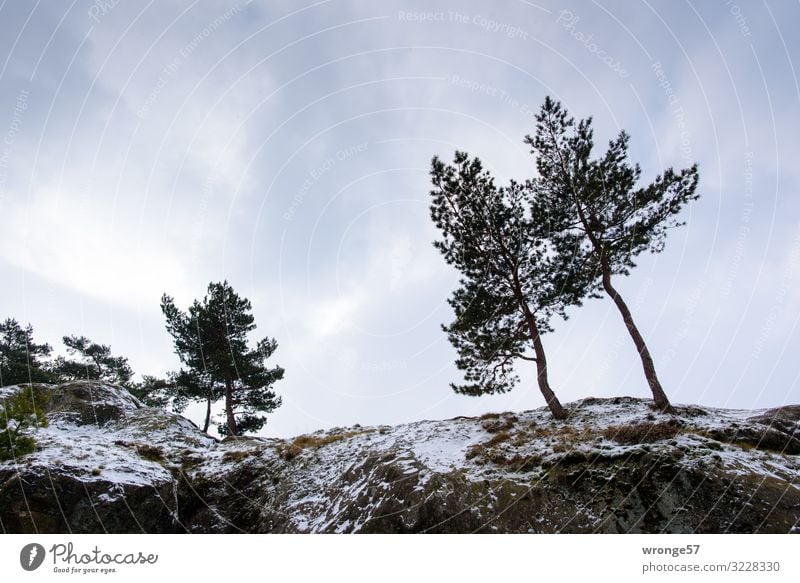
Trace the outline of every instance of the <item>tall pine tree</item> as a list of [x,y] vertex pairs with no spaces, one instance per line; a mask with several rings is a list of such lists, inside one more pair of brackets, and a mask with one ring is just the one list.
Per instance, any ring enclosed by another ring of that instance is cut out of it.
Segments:
[[638,165],[631,165],[628,160],[629,136],[623,131],[610,143],[606,152],[600,158],[592,158],[593,134],[590,118],[575,122],[561,105],[548,97],[538,113],[535,135],[524,138],[535,157],[539,176],[535,183],[536,196],[552,215],[563,221],[552,238],[563,254],[573,253],[577,264],[594,275],[596,289],[600,286],[616,305],[641,359],[645,375],[657,406],[665,410],[671,406],[656,373],[652,357],[627,305],[613,283],[612,276],[627,275],[635,265],[634,259],[644,251],[659,252],[663,249],[666,235],[670,228],[681,225],[676,216],[688,202],[697,199],[698,169],[696,164],[678,172],[669,167],[649,185],[637,187],[641,172]]
[[562,259],[548,243],[549,219],[532,194],[531,185],[512,182],[508,187],[498,188],[489,172],[484,170],[479,159],[470,159],[465,152],[456,152],[453,165],[446,165],[437,158],[432,161],[431,215],[443,238],[433,243],[448,262],[462,273],[460,285],[449,301],[455,312],[455,321],[443,328],[459,354],[456,364],[465,374],[466,385],[452,385],[455,392],[472,395],[502,393],[511,389],[519,381],[513,367],[517,359],[536,362],[538,386],[555,418],[565,418],[565,411],[549,384],[547,361],[541,335],[551,330],[549,322],[553,315],[565,316],[565,307],[578,303],[585,293],[581,280],[573,276]]
[[277,347],[276,340],[269,338],[260,339],[251,349],[246,336],[256,328],[249,300],[238,295],[226,281],[221,283],[210,283],[206,295],[202,301],[195,300],[186,313],[177,308],[172,297],[165,294],[162,298],[161,307],[166,319],[167,330],[173,337],[176,353],[187,368],[180,371],[175,378],[185,397],[207,403],[206,423],[210,422],[210,404],[224,397],[226,423],[218,428],[222,435],[237,435],[258,430],[267,422],[264,414],[272,411],[281,404],[281,400],[272,389],[274,383],[284,377],[284,369],[278,366],[271,368],[265,367],[265,361],[271,357]]

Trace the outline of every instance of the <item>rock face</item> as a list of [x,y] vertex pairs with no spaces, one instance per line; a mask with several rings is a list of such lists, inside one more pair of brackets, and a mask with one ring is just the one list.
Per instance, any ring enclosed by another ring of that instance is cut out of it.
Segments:
[[[143,406],[124,389],[98,382],[78,382],[58,386],[36,385],[50,425],[35,432],[37,451],[19,459],[0,463],[0,531],[9,533],[196,532],[283,532],[443,533],[494,532],[512,533],[741,532],[785,533],[800,530],[800,406],[770,410],[739,411],[679,406],[672,415],[652,410],[646,401],[631,398],[587,399],[570,404],[568,421],[554,422],[545,409],[404,425],[335,429],[289,440],[240,438],[217,441],[180,416]],[[31,389],[30,385],[0,389],[0,400]]]

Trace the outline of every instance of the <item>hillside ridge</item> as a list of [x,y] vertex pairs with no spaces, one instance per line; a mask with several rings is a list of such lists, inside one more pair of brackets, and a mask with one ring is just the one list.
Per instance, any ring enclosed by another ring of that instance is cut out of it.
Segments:
[[586,398],[567,405],[569,419],[555,422],[545,409],[397,425],[336,428],[288,439],[245,437],[212,438],[180,415],[144,406],[123,388],[101,382],[81,381],[57,385],[25,385],[0,388],[0,401],[28,389],[40,400],[49,424],[35,432],[36,451],[17,460],[0,461],[0,531],[33,533],[126,532],[376,533],[463,532],[541,533],[558,532],[797,532],[800,528],[800,405],[750,411],[679,405],[671,415],[653,409],[649,401],[630,397]]

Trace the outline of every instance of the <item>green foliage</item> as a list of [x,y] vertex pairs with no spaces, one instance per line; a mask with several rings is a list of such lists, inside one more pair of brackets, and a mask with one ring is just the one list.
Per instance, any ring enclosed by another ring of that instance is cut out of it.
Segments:
[[285,370],[278,366],[269,368],[264,365],[277,348],[277,341],[268,337],[257,342],[254,348],[249,347],[248,336],[256,327],[250,301],[239,296],[226,281],[221,283],[210,283],[206,295],[202,301],[195,300],[186,313],[177,308],[172,297],[165,294],[162,298],[161,307],[166,319],[167,330],[173,338],[176,352],[185,368],[174,375],[175,396],[181,399],[212,402],[225,398],[226,424],[219,427],[221,435],[237,435],[258,430],[267,422],[264,414],[272,411],[281,404],[281,400],[272,389],[273,384],[282,378]]
[[0,461],[18,458],[35,451],[35,442],[30,433],[31,428],[46,427],[47,423],[42,408],[46,401],[46,393],[32,385],[27,385],[18,392],[4,399],[0,404]]
[[[465,152],[456,152],[453,164],[447,166],[436,157],[432,162],[431,216],[442,237],[434,243],[448,263],[461,271],[460,286],[449,300],[456,319],[444,329],[459,355],[456,364],[464,373],[466,384],[452,386],[456,392],[469,395],[504,393],[519,381],[512,364],[518,359],[535,360],[524,354],[539,341],[539,335],[550,330],[550,320],[554,315],[566,317],[565,307],[578,303],[585,294],[583,279],[574,277],[569,264],[549,242],[551,219],[533,194],[532,182],[512,183],[499,188],[477,158],[470,159]],[[547,375],[542,361],[539,375]]]
[[29,325],[23,329],[15,319],[10,318],[0,323],[0,387],[18,384],[36,382],[55,382],[55,377],[48,369],[45,360],[50,354],[52,350],[48,344],[36,344],[33,339],[33,328]]
[[534,136],[526,136],[525,140],[535,157],[539,176],[533,184],[537,198],[555,221],[552,239],[565,251],[576,255],[575,265],[580,265],[597,280],[606,272],[610,274],[627,274],[635,265],[634,258],[644,251],[659,252],[663,249],[668,229],[684,224],[676,217],[687,203],[700,197],[696,192],[699,177],[697,164],[677,172],[669,167],[649,185],[636,187],[642,173],[638,164],[631,165],[628,158],[629,135],[622,130],[601,157],[592,158],[593,134],[591,117],[575,122],[561,105],[548,97],[537,116],[537,128]]
[[[465,384],[452,386],[456,392],[471,395],[506,392],[518,382],[513,363],[520,359],[536,361],[540,388],[556,418],[565,414],[548,383],[546,361],[540,335],[550,330],[552,316],[566,317],[566,307],[580,304],[586,296],[597,297],[601,288],[613,299],[634,342],[657,405],[669,410],[670,404],[658,380],[652,358],[627,306],[612,284],[612,275],[627,274],[635,265],[635,258],[644,251],[661,252],[669,229],[683,224],[676,217],[687,203],[697,198],[698,172],[697,164],[677,172],[669,167],[650,184],[639,188],[640,168],[628,162],[629,137],[623,130],[600,158],[592,158],[593,136],[590,118],[575,122],[561,105],[548,97],[537,116],[536,135],[524,138],[536,158],[537,178],[499,188],[477,158],[471,159],[463,152],[457,152],[452,166],[433,158],[431,174],[433,184],[431,216],[442,235],[435,243],[447,262],[462,272],[460,286],[449,300],[456,320],[444,329],[459,355],[456,364],[464,372]],[[535,356],[526,355],[531,342]]]
[[631,165],[628,160],[629,136],[622,130],[601,157],[592,158],[593,136],[591,117],[576,123],[559,104],[548,97],[537,116],[536,134],[525,139],[536,159],[539,176],[533,184],[536,197],[554,220],[554,230],[551,240],[562,256],[571,255],[578,277],[587,281],[586,290],[592,296],[602,287],[618,308],[641,360],[645,375],[657,406],[666,411],[672,408],[657,376],[652,357],[627,305],[612,283],[612,275],[627,275],[635,265],[635,258],[644,251],[656,253],[663,250],[668,229],[684,224],[676,217],[687,203],[698,198],[697,189],[699,177],[697,164],[677,172],[669,167],[649,185],[637,187],[641,172],[639,165]]
[[174,379],[163,379],[149,375],[143,375],[142,381],[138,383],[130,383],[128,387],[129,392],[149,407],[154,407],[162,409],[171,409],[178,413],[182,412],[186,407],[189,402],[184,398],[177,397]]
[[64,336],[63,341],[69,354],[78,358],[74,360],[58,357],[53,364],[53,370],[62,381],[75,380],[101,380],[122,385],[127,385],[133,377],[133,372],[126,358],[112,356],[110,346],[95,343],[83,336]]

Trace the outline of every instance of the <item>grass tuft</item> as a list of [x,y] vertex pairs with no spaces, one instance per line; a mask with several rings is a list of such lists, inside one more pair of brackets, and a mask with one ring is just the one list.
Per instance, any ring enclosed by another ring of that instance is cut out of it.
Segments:
[[681,425],[674,420],[663,422],[641,422],[630,425],[618,426],[610,426],[605,429],[603,433],[603,437],[621,444],[628,445],[652,443],[673,438],[682,431]]
[[305,450],[310,449],[318,449],[326,445],[367,433],[373,430],[356,430],[317,435],[302,435],[297,437],[288,444],[280,444],[276,449],[277,454],[283,459],[288,461],[294,459]]

